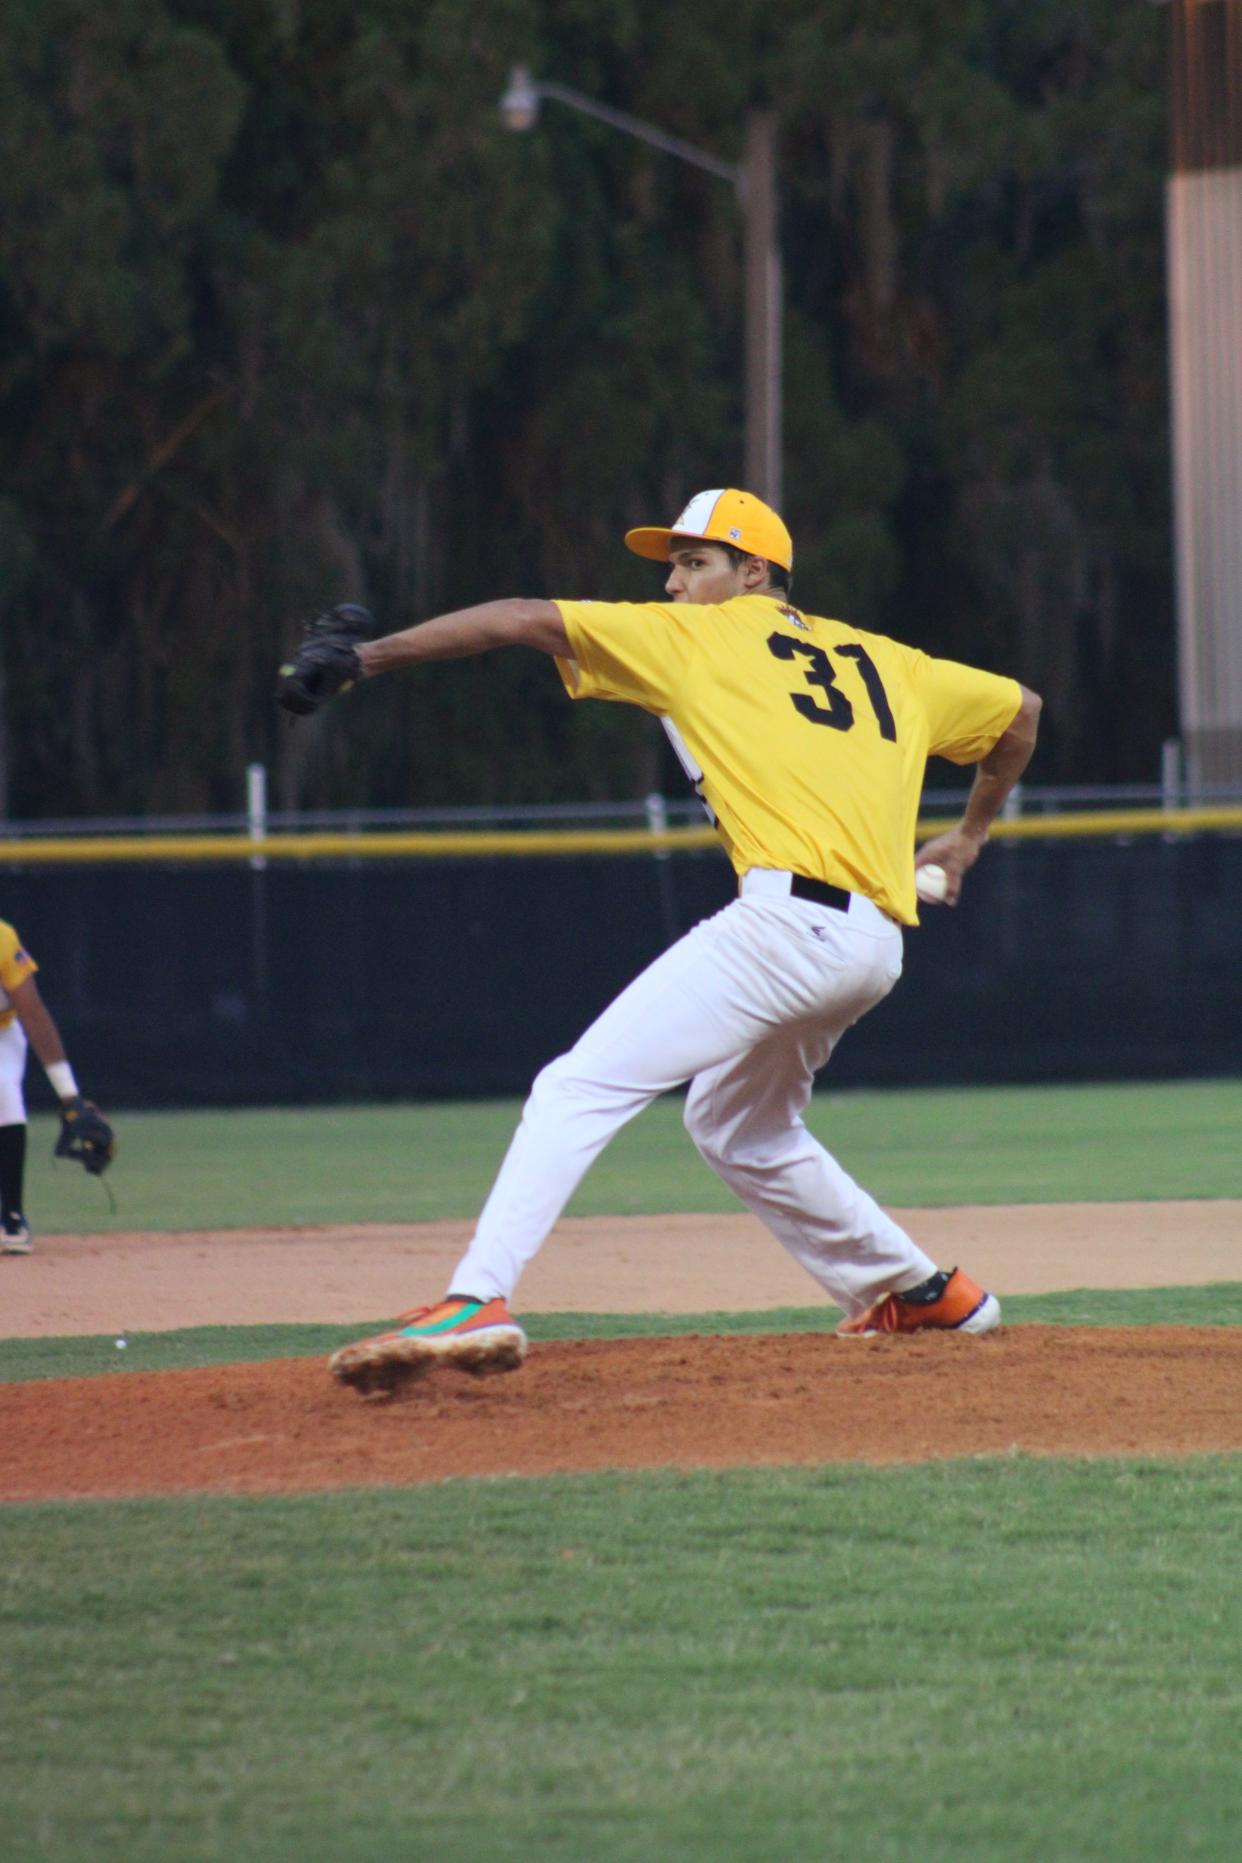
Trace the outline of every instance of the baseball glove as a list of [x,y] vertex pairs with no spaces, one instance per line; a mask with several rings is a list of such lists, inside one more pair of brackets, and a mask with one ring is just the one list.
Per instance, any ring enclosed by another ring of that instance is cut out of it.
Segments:
[[292,659],[279,667],[276,691],[277,702],[287,711],[300,716],[312,714],[333,697],[351,687],[362,674],[356,648],[357,642],[369,638],[375,629],[370,611],[353,604],[340,604],[316,614],[306,625],[303,641]]
[[107,1169],[115,1154],[115,1140],[112,1127],[95,1104],[79,1094],[62,1103],[60,1131],[54,1148],[54,1157],[71,1159],[81,1163],[88,1174],[99,1176]]

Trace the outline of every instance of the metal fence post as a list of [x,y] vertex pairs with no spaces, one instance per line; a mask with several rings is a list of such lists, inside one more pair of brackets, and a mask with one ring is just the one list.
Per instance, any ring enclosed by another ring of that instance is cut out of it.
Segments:
[[[668,849],[656,849],[655,854],[657,887],[664,942],[670,945],[679,936],[676,894]],[[669,824],[666,800],[660,793],[652,792],[646,796],[644,804],[648,830],[655,835],[667,832]]]
[[1167,812],[1180,806],[1182,798],[1183,779],[1182,746],[1179,737],[1165,739],[1162,745],[1160,770],[1161,806]]
[[[267,836],[267,774],[265,766],[259,763],[252,763],[247,766],[246,777],[247,781],[246,802],[249,839],[253,842],[262,842]],[[251,870],[258,872],[266,869],[266,858],[261,854],[255,854],[250,861]]]
[[[269,951],[266,877],[267,859],[262,853],[251,855],[249,864],[252,872],[251,903],[252,987],[256,1014],[261,1021],[266,1018],[268,1003]],[[267,775],[265,766],[258,762],[247,765],[247,817],[248,835],[251,842],[261,844],[267,836]]]

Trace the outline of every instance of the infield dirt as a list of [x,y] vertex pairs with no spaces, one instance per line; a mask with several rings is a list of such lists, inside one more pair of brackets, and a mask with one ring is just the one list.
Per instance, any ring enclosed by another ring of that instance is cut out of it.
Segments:
[[[1242,1330],[1175,1327],[1084,1329],[1024,1325],[981,1339],[941,1336],[844,1342],[819,1334],[540,1343],[520,1373],[481,1381],[439,1372],[391,1403],[361,1403],[312,1359],[0,1386],[0,1499],[185,1492],[255,1493],[590,1469],[907,1461],[975,1454],[1184,1454],[1242,1449]],[[0,1261],[0,1328],[6,1337],[172,1329],[201,1324],[373,1320],[439,1293],[466,1236],[465,1224],[414,1229],[47,1238],[32,1257]],[[1185,1285],[1238,1279],[1239,1203],[1060,1206],[905,1213],[918,1238],[946,1265],[958,1259],[999,1294],[1085,1287]],[[676,1218],[562,1223],[522,1287],[526,1311],[701,1312],[814,1304],[814,1287],[750,1218]]]

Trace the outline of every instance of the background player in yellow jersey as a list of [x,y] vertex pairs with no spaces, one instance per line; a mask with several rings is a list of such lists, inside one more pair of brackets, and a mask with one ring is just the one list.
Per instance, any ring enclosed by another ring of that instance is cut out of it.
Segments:
[[[61,1130],[57,1155],[78,1157],[95,1175],[105,1169],[112,1156],[112,1130],[94,1105],[81,1096],[58,1029],[34,979],[37,963],[23,947],[14,926],[0,920],[0,1255],[29,1255],[32,1251],[31,1232],[23,1210],[27,1128],[23,1086],[28,1044],[33,1047],[61,1104]],[[87,1153],[80,1148],[83,1128],[89,1136]]]
[[890,992],[902,969],[902,925],[917,923],[914,836],[927,756],[978,766],[961,822],[919,850],[919,860],[945,869],[951,906],[1035,744],[1040,699],[1017,683],[794,608],[788,595],[793,545],[781,518],[749,493],[716,489],[696,495],[672,526],[631,531],[625,541],[639,555],[669,563],[665,603],[502,600],[441,617],[373,642],[360,639],[354,609],[337,635],[326,615],[281,677],[277,696],[290,710],[309,711],[355,680],[406,666],[524,644],[554,656],[570,696],[634,703],[661,717],[717,825],[739,879],[739,898],[680,938],[610,1005],[570,1051],[542,1070],[468,1248],[441,1303],[402,1315],[390,1331],[342,1349],[331,1362],[336,1375],[364,1390],[388,1387],[434,1363],[516,1366],[527,1344],[506,1303],[586,1169],[618,1129],[660,1093],[689,1082],[684,1121],[702,1156],[844,1310],[844,1337],[939,1328],[982,1334],[999,1323],[999,1303],[959,1269],[941,1270],[809,1134],[802,1117],[815,1076],[847,1029]]

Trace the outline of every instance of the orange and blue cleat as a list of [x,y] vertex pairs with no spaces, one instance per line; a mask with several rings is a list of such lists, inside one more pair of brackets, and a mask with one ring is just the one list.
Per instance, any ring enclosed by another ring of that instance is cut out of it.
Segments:
[[390,1395],[401,1386],[442,1365],[479,1375],[518,1369],[525,1357],[528,1343],[525,1333],[509,1312],[503,1297],[484,1302],[471,1297],[451,1295],[440,1303],[415,1309],[399,1315],[392,1329],[339,1349],[328,1362],[334,1377],[365,1395]]

